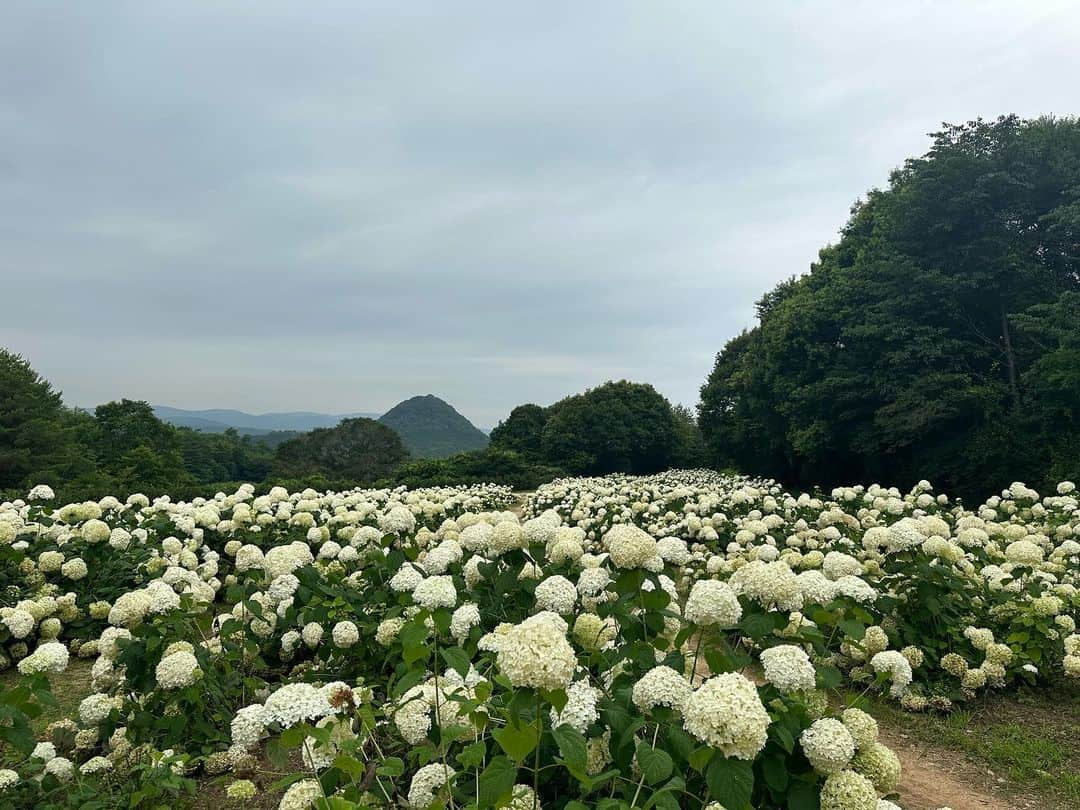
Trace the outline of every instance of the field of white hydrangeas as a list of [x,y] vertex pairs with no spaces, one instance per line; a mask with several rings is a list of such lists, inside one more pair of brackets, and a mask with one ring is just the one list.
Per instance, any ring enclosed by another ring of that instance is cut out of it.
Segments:
[[[795,497],[771,482],[690,470],[654,476],[559,480],[533,493],[519,518],[510,489],[501,486],[254,494],[252,487],[188,503],[139,496],[57,506],[46,486],[0,508],[0,665],[20,673],[0,702],[0,805],[19,807],[182,807],[196,791],[218,790],[223,806],[257,806],[268,793],[282,810],[410,807],[557,809],[892,810],[903,805],[898,758],[881,742],[873,717],[838,700],[841,690],[873,691],[912,711],[944,711],[992,691],[1080,676],[1080,639],[1073,620],[1080,605],[1080,506],[1071,482],[1044,497],[1019,483],[975,508],[962,508],[924,482],[909,493],[869,485]],[[49,703],[48,680],[76,657],[93,660],[88,693],[73,716],[38,729],[34,721]]]

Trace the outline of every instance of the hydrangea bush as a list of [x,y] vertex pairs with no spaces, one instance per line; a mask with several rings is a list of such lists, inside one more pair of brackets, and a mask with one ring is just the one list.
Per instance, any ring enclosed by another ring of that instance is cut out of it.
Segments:
[[[286,773],[280,807],[677,808],[872,810],[901,805],[899,760],[878,740],[875,720],[829,693],[842,687],[878,690],[910,709],[945,708],[990,689],[1080,674],[1080,637],[1075,634],[1080,512],[1072,484],[1045,498],[1019,483],[971,511],[923,483],[907,494],[873,485],[795,496],[771,482],[705,472],[673,472],[655,476],[557,480],[529,497],[522,516],[506,511],[514,496],[502,486],[290,493],[279,487],[257,497],[251,487],[189,503],[141,497],[53,507],[43,491],[0,507],[4,591],[0,642],[23,678],[2,700],[11,723],[0,734],[14,753],[0,777],[4,796],[27,806],[57,806],[119,785],[133,797],[150,782],[179,795],[197,779],[223,779],[227,798],[245,802],[258,790],[249,776],[267,764]],[[35,740],[27,722],[47,695],[44,677],[65,668],[71,655],[92,658],[91,691],[74,715]]]

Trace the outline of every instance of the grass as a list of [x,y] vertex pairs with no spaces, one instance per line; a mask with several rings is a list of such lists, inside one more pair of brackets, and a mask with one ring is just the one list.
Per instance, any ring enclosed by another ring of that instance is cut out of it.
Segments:
[[1039,796],[1048,806],[1066,809],[1080,807],[1080,708],[1080,690],[1068,685],[1060,685],[1049,689],[1031,690],[1024,688],[1007,696],[990,695],[973,708],[944,715],[907,713],[887,701],[862,699],[857,703],[886,725],[925,745],[962,752],[975,765],[992,772],[1007,793]]
[[[52,694],[56,701],[56,706],[43,706],[43,713],[30,724],[39,737],[50,723],[66,718],[77,718],[79,705],[83,698],[92,692],[90,671],[93,665],[93,659],[80,659],[72,657],[65,672],[49,676]],[[13,668],[0,674],[0,689],[10,688],[17,682],[21,675]]]

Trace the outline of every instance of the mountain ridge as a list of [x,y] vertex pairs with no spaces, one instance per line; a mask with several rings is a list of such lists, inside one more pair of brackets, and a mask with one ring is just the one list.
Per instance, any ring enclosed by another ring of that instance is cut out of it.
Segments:
[[277,431],[295,431],[304,432],[320,427],[335,427],[342,419],[355,417],[378,418],[378,413],[360,412],[344,414],[329,414],[307,411],[271,412],[255,414],[233,409],[183,409],[165,405],[153,405],[153,411],[162,420],[181,427],[188,427],[206,432],[223,432],[230,427],[245,435],[263,435]]
[[488,436],[475,426],[448,403],[435,395],[427,394],[415,396],[400,402],[380,417],[378,421],[394,429],[400,436],[414,458],[441,458],[465,451],[484,449],[488,443]]
[[440,458],[466,451],[482,449],[488,445],[488,433],[478,428],[446,401],[432,394],[424,394],[405,399],[381,415],[369,412],[335,414],[307,411],[273,412],[254,414],[234,409],[184,409],[166,405],[152,405],[156,417],[173,425],[216,434],[232,428],[243,435],[260,436],[282,432],[307,432],[314,429],[336,427],[343,419],[361,417],[379,421],[396,431],[414,458]]

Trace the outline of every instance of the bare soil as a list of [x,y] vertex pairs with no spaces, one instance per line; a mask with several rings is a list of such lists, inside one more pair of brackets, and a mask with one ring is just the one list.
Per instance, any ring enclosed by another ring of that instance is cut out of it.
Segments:
[[898,791],[902,807],[906,810],[935,810],[946,806],[953,810],[1032,810],[1044,806],[1042,799],[1030,797],[1003,797],[995,776],[979,769],[960,754],[919,743],[895,729],[881,727],[880,738],[901,760],[902,774]]

